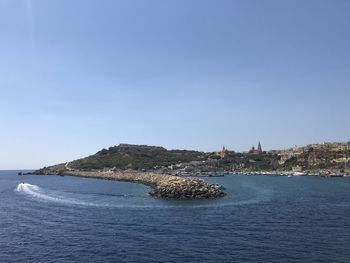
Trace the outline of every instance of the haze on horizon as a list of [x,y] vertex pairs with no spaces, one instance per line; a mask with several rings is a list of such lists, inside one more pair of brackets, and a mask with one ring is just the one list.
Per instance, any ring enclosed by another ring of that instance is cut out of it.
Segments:
[[67,161],[92,154],[101,149],[121,143],[160,145],[170,149],[192,149],[206,151],[218,150],[224,145],[229,149],[240,151],[247,150],[260,140],[264,149],[277,149],[326,141],[348,141],[350,132],[349,108],[350,88],[350,2],[345,0],[331,1],[289,1],[203,0],[179,1],[143,0],[120,1],[56,0],[50,1],[28,0],[0,0],[0,117],[1,121],[0,140],[0,169],[38,168],[43,166]]

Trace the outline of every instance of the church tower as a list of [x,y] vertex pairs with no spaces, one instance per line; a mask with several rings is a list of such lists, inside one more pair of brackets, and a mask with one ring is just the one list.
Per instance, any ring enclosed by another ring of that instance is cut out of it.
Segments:
[[262,153],[262,149],[260,141],[259,140],[258,146],[258,150],[257,148],[258,153]]
[[224,145],[220,153],[219,154],[221,158],[224,158],[226,154],[226,150],[227,151],[225,147]]

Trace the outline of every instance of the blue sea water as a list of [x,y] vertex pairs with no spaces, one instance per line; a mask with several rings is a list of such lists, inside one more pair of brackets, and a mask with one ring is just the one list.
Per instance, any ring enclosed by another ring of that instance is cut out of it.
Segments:
[[208,178],[211,182],[222,184],[226,187],[227,196],[221,199],[192,201],[173,201],[156,199],[146,195],[149,190],[145,185],[73,177],[45,176],[17,176],[17,171],[0,171],[0,262],[343,262],[350,263],[350,178],[293,177],[245,176],[231,176]]

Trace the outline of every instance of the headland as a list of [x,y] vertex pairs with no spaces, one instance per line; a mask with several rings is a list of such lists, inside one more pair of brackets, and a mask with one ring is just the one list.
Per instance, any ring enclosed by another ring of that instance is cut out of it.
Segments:
[[148,193],[154,197],[174,199],[193,199],[212,198],[223,197],[225,194],[218,186],[211,184],[201,179],[195,178],[183,178],[175,176],[153,173],[148,172],[132,171],[83,171],[71,170],[59,171],[51,169],[42,169],[34,172],[33,174],[44,175],[58,175],[62,176],[65,175],[100,179],[129,182],[145,184],[153,189]]
[[157,197],[182,199],[211,198],[221,197],[225,195],[221,188],[196,177],[209,176],[221,176],[225,174],[266,175],[304,176],[311,175],[334,177],[350,175],[350,142],[313,144],[302,147],[295,147],[283,150],[263,151],[259,141],[258,148],[252,147],[248,152],[237,152],[224,148],[215,152],[203,152],[187,150],[168,150],[162,147],[156,146],[122,144],[105,149],[87,157],[69,162],[42,168],[32,174],[59,175],[65,175],[123,181],[141,183],[152,187],[150,195]]

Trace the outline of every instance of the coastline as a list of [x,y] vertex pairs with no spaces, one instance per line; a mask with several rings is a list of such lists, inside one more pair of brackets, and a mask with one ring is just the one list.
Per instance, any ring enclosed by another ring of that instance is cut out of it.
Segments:
[[32,172],[24,173],[19,172],[19,175],[42,175],[71,176],[127,182],[143,184],[151,188],[149,195],[153,197],[168,199],[199,199],[218,198],[227,195],[219,185],[211,184],[200,178],[207,177],[217,177],[241,175],[248,176],[283,176],[287,177],[302,176],[313,176],[330,178],[337,177],[349,177],[349,173],[332,173],[329,171],[304,171],[300,172],[286,171],[226,171],[206,172],[202,173],[198,172],[194,173],[179,173],[175,174],[156,171],[118,170],[110,170],[110,169],[86,171],[70,169],[67,164],[63,166],[61,165],[43,168]]
[[319,171],[303,171],[299,172],[289,171],[215,171],[217,172],[207,173],[182,173],[174,174],[180,177],[195,177],[193,178],[200,177],[215,177],[232,176],[236,175],[257,176],[306,176],[329,177],[350,177],[350,173],[343,173],[333,172],[327,171],[329,172]]
[[149,193],[150,196],[168,199],[202,199],[217,198],[225,196],[225,192],[220,189],[216,186],[198,178],[183,178],[175,176],[149,172],[127,171],[57,171],[39,170],[29,174],[34,175],[48,175],[65,176],[63,175],[107,180],[131,182],[134,183],[140,183],[150,187],[152,189]]
[[259,176],[263,175],[268,176],[289,176],[287,177],[294,176],[307,176],[326,177],[348,177],[349,175],[350,174],[340,173],[331,173],[311,172],[301,172],[283,171],[273,172],[265,171],[262,171],[258,172],[234,172],[234,174],[252,176]]

